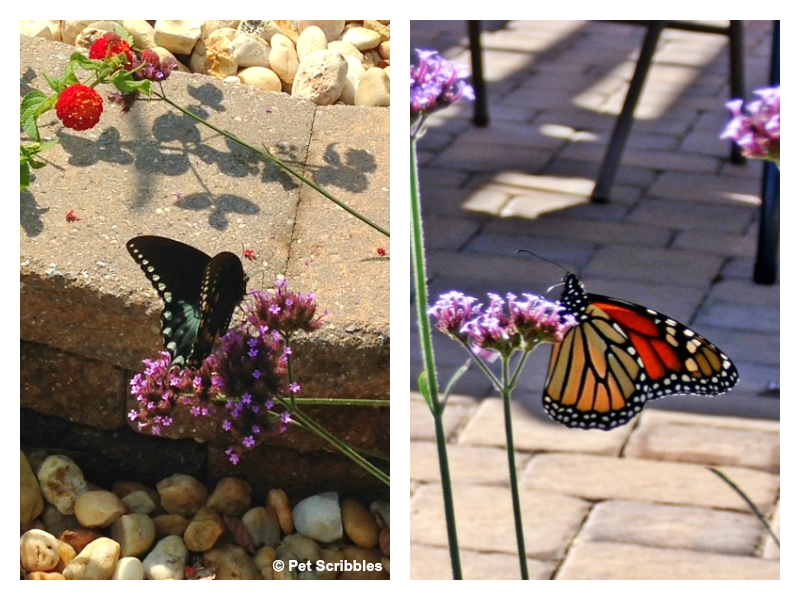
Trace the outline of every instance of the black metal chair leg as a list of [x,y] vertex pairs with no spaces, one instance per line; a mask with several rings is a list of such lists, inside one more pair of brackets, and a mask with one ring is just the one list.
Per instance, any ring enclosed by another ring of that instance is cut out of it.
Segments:
[[633,121],[633,114],[645,82],[650,65],[656,49],[659,37],[668,21],[652,21],[648,25],[639,58],[621,112],[616,121],[613,133],[604,158],[592,196],[592,202],[603,203],[608,202],[610,193]]
[[[731,98],[745,98],[746,96],[744,73],[744,21],[738,20],[731,20],[728,28],[729,46],[729,56],[730,84]],[[731,161],[736,164],[745,164],[746,158],[741,154],[741,149],[735,142],[731,142]]]
[[[779,218],[780,176],[778,168],[772,162],[765,162],[762,180],[762,197],[757,254],[754,272],[754,281],[760,284],[771,285],[776,282],[777,274],[777,259],[779,239]],[[770,86],[777,86],[780,82],[780,21],[774,21],[772,48],[772,55],[770,69]]]
[[481,35],[481,20],[467,20],[471,55],[472,77],[472,85],[475,93],[474,112],[473,122],[477,126],[483,127],[488,125],[489,120],[488,111],[486,87],[483,72]]
[[754,281],[759,284],[770,285],[776,283],[777,271],[777,259],[779,231],[779,208],[780,182],[778,169],[774,163],[765,161],[762,182],[762,198],[757,255],[754,271]]

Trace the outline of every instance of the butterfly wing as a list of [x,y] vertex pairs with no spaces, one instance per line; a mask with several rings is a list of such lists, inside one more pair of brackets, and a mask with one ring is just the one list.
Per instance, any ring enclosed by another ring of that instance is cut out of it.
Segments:
[[200,293],[200,319],[195,343],[188,361],[189,366],[199,365],[210,352],[216,337],[226,332],[234,311],[245,295],[247,279],[240,258],[231,252],[222,252],[211,259],[205,271]]
[[161,315],[161,331],[165,347],[172,357],[172,364],[197,367],[209,353],[217,335],[226,331],[235,308],[243,297],[247,278],[244,274],[241,262],[237,256],[228,252],[223,252],[212,258],[196,248],[171,239],[157,236],[138,236],[127,243],[127,250],[142,269],[164,303],[164,309]]
[[564,340],[553,347],[544,395],[544,408],[555,419],[571,427],[609,429],[625,424],[641,411],[647,401],[663,396],[680,394],[719,395],[731,389],[738,381],[737,370],[728,357],[708,341],[677,321],[657,311],[628,302],[585,292],[581,283],[574,274],[567,274],[561,302],[577,319],[578,325],[566,333]]

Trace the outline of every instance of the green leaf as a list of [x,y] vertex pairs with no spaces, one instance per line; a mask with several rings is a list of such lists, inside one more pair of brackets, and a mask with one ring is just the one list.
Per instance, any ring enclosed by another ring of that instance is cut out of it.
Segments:
[[38,159],[32,156],[28,163],[29,167],[36,169],[38,169],[42,168],[47,165],[47,163]]
[[65,67],[65,71],[62,79],[64,88],[79,83],[79,78],[75,75],[76,63],[69,61]]
[[54,140],[50,140],[43,142],[40,143],[40,151],[38,152],[43,152],[53,147],[58,144],[59,144],[59,140],[57,139],[52,139]]
[[30,183],[30,170],[27,162],[21,162],[20,167],[20,191],[22,192],[27,189]]
[[43,168],[47,163],[37,158],[37,154],[41,153],[51,148],[58,143],[58,140],[51,140],[43,143],[35,142],[23,144],[20,145],[20,159],[21,165],[24,164],[31,168]]
[[79,66],[83,69],[96,72],[106,68],[105,61],[103,60],[97,60],[91,59],[79,52],[75,52],[70,57],[70,63]]
[[20,157],[21,163],[25,162],[32,168],[38,169],[44,167],[47,163],[37,158],[37,155],[44,152],[59,143],[58,140],[51,140],[41,143],[36,142],[20,145]]
[[466,372],[471,364],[471,360],[467,360],[465,364],[456,371],[449,381],[443,393],[442,405],[443,409],[446,405],[446,404],[453,387],[457,382]]
[[35,110],[38,105],[48,98],[43,92],[37,90],[33,90],[24,96],[22,101],[20,110],[22,115],[28,111]]
[[134,45],[134,40],[132,35],[121,25],[117,24],[117,26],[113,32],[122,37],[132,48]]
[[65,88],[78,83],[77,77],[75,74],[75,63],[70,61],[66,65],[63,75],[59,78],[53,78],[44,73],[43,76],[53,90],[59,95]]
[[47,96],[43,93],[37,90],[33,90],[24,97],[20,107],[20,123],[22,128],[28,136],[37,142],[40,138],[37,125],[37,119],[41,105],[47,100]]
[[43,76],[52,89],[57,93],[61,92],[63,88],[61,79],[57,78],[50,77],[45,73]]
[[152,82],[148,80],[135,80],[130,72],[121,69],[113,74],[110,82],[122,93],[141,92],[148,96],[150,95]]
[[43,145],[35,142],[26,144],[20,145],[20,192],[26,191],[30,184],[30,168],[39,168],[47,164],[36,159],[35,155],[43,149]]
[[54,108],[57,101],[57,95],[48,96],[38,91],[32,91],[24,97],[20,110],[20,124],[22,128],[29,137],[35,141],[40,141],[40,136],[38,129],[38,120],[41,115]]
[[418,380],[418,384],[420,392],[424,399],[431,413],[434,413],[434,409],[431,398],[427,380],[427,372],[423,371],[419,376]]

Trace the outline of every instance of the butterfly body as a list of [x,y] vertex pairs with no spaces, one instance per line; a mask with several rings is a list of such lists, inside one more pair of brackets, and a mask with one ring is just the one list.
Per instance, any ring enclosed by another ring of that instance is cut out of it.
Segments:
[[569,272],[565,277],[561,303],[579,324],[567,332],[563,341],[553,347],[544,394],[544,407],[550,416],[570,427],[607,430],[625,424],[641,411],[647,401],[660,397],[679,394],[716,395],[728,392],[738,381],[737,370],[728,357],[701,336],[675,320],[654,310],[622,300],[594,294],[587,294],[576,276]]
[[172,357],[172,365],[198,367],[209,354],[217,336],[224,334],[227,330],[234,311],[245,295],[247,279],[240,260],[234,253],[223,252],[211,257],[196,248],[171,239],[157,236],[140,236],[132,239],[126,244],[128,251],[143,271],[165,304],[161,316],[161,331],[165,347]]

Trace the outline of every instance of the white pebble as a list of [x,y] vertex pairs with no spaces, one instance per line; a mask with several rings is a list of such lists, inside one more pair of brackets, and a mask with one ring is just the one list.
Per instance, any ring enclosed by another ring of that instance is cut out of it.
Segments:
[[58,509],[62,514],[70,515],[75,513],[75,503],[79,495],[89,490],[83,474],[79,467],[71,458],[61,455],[51,455],[44,460],[39,469],[37,475],[44,498]]
[[184,579],[185,568],[188,560],[189,552],[182,538],[176,535],[172,535],[164,538],[157,543],[155,547],[147,556],[143,562],[145,572],[149,580],[180,580]]
[[327,492],[301,500],[293,509],[293,518],[295,527],[298,533],[317,541],[326,542],[331,542],[341,539],[343,534],[343,529],[341,517],[341,512],[337,492]]

